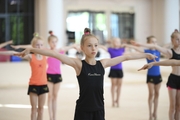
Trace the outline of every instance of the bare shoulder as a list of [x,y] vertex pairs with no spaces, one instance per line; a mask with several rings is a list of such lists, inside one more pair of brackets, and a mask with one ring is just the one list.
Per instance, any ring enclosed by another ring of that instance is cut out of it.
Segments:
[[102,65],[105,69],[107,66],[108,68],[107,63],[110,59],[106,58],[108,59],[101,59],[100,61]]
[[82,60],[81,60],[77,58],[71,58],[74,62],[75,63],[71,66],[75,69],[76,73],[76,75],[79,75],[81,71],[82,67]]

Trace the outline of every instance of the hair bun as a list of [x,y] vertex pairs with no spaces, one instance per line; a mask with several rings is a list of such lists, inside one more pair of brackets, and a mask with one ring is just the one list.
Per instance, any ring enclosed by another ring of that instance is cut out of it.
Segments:
[[49,34],[52,35],[53,35],[53,31],[49,31]]
[[84,30],[84,34],[90,34],[91,32],[92,31],[88,28],[85,28]]
[[176,28],[174,31],[175,32],[179,32]]

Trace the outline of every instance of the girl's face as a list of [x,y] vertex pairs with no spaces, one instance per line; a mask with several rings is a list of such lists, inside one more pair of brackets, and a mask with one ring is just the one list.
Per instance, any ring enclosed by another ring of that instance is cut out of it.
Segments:
[[58,40],[55,38],[51,38],[49,42],[49,46],[53,49],[56,48]]
[[180,46],[180,34],[176,34],[174,37],[174,38],[171,39],[173,46],[176,47]]
[[157,44],[157,42],[156,38],[151,38],[149,42],[149,44]]
[[37,40],[36,43],[35,42],[33,47],[35,48],[42,49],[43,47],[43,41],[41,40]]
[[116,38],[117,39],[113,39],[112,42],[112,43],[114,47],[118,47],[122,44],[121,43],[120,39]]
[[85,40],[83,45],[81,45],[81,48],[84,53],[87,57],[94,58],[95,58],[96,55],[98,51],[98,40],[94,37],[90,37]]

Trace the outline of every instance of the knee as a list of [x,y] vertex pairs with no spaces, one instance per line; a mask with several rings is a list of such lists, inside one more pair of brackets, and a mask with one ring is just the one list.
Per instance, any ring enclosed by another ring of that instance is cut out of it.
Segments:
[[177,105],[176,107],[176,111],[179,112],[180,112],[180,105]]
[[58,94],[57,96],[57,94],[53,94],[53,99],[57,99]]
[[149,93],[149,99],[152,99],[154,95],[153,93]]
[[174,105],[170,105],[170,111],[172,112],[176,111],[174,110],[178,108]]
[[36,106],[32,106],[31,111],[33,112],[31,113],[36,113],[37,111],[37,107]]
[[158,98],[159,96],[159,92],[155,92],[155,98]]
[[38,107],[38,113],[41,114],[43,113],[44,107]]

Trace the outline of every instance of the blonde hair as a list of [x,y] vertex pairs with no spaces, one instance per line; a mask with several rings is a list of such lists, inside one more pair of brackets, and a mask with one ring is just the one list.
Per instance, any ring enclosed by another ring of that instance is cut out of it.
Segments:
[[84,34],[82,35],[81,42],[80,42],[82,46],[84,44],[85,40],[86,40],[90,37],[94,37],[95,38],[99,41],[97,37],[90,32],[92,31],[88,28],[85,28],[84,30]]
[[37,42],[38,40],[42,40],[43,42],[43,40],[39,35],[38,33],[34,33],[33,36],[34,36],[32,40],[31,39],[31,44],[33,48],[34,46]]
[[180,33],[176,28],[172,34],[171,33],[171,38],[173,38],[177,36],[179,33],[180,35]]
[[49,31],[50,36],[48,38],[48,42],[50,42],[50,40],[54,38],[58,40],[57,35],[56,37],[53,33],[53,31]]

